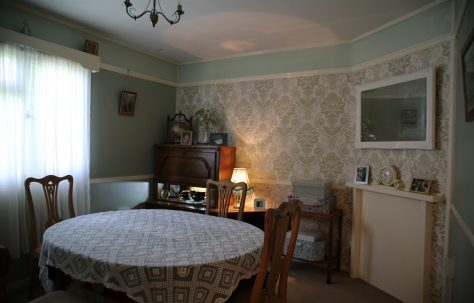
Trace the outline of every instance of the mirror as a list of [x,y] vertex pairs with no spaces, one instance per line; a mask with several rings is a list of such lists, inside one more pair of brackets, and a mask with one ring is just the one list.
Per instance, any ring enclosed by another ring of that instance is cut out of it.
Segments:
[[356,87],[357,105],[357,112],[355,148],[406,149],[434,149],[434,131],[435,109],[434,105],[435,87],[434,67],[430,69],[411,74],[385,80]]

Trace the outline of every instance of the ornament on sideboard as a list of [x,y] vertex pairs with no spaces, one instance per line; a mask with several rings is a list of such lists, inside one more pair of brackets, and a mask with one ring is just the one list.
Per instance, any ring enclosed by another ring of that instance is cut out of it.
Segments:
[[188,119],[185,115],[181,113],[176,113],[173,117],[167,116],[167,143],[181,143],[181,133],[184,131],[192,131],[192,117]]
[[195,117],[198,123],[197,128],[197,143],[209,143],[210,139],[210,133],[211,129],[216,123],[215,114],[213,110],[209,109],[201,108],[195,113]]
[[374,185],[381,185],[395,187],[393,188],[399,189],[401,186],[401,180],[399,179],[397,170],[394,166],[390,165],[389,165],[382,167],[382,168],[379,173],[375,180]]

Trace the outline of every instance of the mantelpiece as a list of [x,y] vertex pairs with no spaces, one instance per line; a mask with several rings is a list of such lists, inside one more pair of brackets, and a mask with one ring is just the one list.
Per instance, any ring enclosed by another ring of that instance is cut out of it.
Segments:
[[431,302],[428,295],[431,254],[432,213],[432,204],[444,202],[444,197],[440,195],[426,195],[395,189],[390,187],[347,183],[346,186],[353,188],[353,218],[351,256],[351,276],[360,278],[392,295],[404,302]]
[[381,185],[368,185],[352,183],[346,183],[346,186],[351,188],[370,191],[388,195],[397,196],[402,198],[406,198],[416,200],[427,202],[435,203],[440,202],[445,202],[445,196],[437,194],[433,195],[429,195],[411,192],[406,190],[398,190],[392,187]]

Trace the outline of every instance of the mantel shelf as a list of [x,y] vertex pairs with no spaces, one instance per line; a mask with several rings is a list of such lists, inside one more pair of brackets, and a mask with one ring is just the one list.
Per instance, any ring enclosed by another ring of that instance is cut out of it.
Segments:
[[391,187],[380,185],[368,185],[348,182],[345,186],[349,187],[369,191],[400,197],[427,202],[435,203],[440,202],[444,202],[446,198],[442,195],[432,195],[422,194],[411,192],[404,190],[399,190]]

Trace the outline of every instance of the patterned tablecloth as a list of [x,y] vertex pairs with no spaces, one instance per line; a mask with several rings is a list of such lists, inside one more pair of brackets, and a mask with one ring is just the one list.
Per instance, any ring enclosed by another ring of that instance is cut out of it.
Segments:
[[58,268],[75,279],[95,283],[100,283],[111,289],[126,292],[127,296],[138,302],[223,302],[227,300],[242,278],[248,278],[257,273],[260,260],[264,234],[261,230],[245,222],[188,212],[157,209],[159,210],[127,210],[106,212],[80,216],[55,224],[44,232],[42,253],[39,262],[41,277],[44,283],[46,264]]

